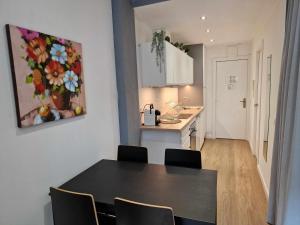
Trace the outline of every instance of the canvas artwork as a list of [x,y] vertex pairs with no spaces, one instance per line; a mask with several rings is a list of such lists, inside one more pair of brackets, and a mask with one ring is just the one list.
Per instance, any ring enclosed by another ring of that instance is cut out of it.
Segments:
[[15,26],[11,25],[6,25],[12,72],[13,77],[18,124],[19,127],[28,127],[41,124],[52,121],[56,121],[82,115],[86,113],[84,79],[82,67],[82,51],[81,44],[76,42]]

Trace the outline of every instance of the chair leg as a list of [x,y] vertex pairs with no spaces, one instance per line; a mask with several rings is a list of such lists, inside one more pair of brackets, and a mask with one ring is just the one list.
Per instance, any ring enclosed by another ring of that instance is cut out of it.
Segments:
[[103,213],[99,212],[97,212],[99,223],[99,224],[104,225],[116,225],[116,217],[113,215]]

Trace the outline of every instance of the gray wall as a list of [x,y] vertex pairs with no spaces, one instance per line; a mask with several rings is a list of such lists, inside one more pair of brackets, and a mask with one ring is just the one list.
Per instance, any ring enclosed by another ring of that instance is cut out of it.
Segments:
[[119,118],[120,136],[120,140],[121,144],[139,145],[140,127],[140,120],[138,98],[138,85],[137,74],[136,51],[135,31],[134,20],[134,12],[130,0],[112,0],[113,24],[115,53],[116,71],[118,95]]
[[179,87],[178,91],[179,103],[186,105],[193,106],[198,105],[196,106],[203,105],[203,44],[197,44],[195,45],[191,45],[189,46],[190,50],[188,54],[192,57],[194,58],[194,84],[189,86],[187,86]]
[[119,122],[120,132],[120,140],[121,144],[138,145],[140,144],[140,116],[139,111],[138,88],[137,69],[136,48],[134,16],[134,7],[161,2],[167,0],[112,0],[113,23],[114,39],[115,55],[116,71],[118,95]]
[[131,3],[133,7],[136,7],[146,5],[153,4],[165,1],[170,1],[168,0],[131,0]]

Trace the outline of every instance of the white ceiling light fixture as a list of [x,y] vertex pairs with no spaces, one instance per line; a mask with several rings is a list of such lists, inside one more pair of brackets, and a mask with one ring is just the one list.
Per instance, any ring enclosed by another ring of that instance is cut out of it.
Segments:
[[206,33],[210,33],[210,29],[206,29]]
[[210,42],[214,42],[215,40],[214,39],[210,39]]
[[201,19],[202,20],[206,20],[206,16],[202,16]]

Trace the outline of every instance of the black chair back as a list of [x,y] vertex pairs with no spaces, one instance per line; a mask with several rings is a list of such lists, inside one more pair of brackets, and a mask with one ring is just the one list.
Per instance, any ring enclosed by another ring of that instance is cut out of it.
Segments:
[[199,151],[188,150],[180,149],[166,149],[165,152],[165,165],[174,166],[191,168],[198,169],[202,169],[201,154],[201,152]]
[[136,146],[120,145],[119,144],[118,151],[118,161],[127,161],[144,163],[148,163],[148,157],[147,148],[143,147]]
[[52,207],[54,223],[56,225],[99,225],[97,215],[95,204],[93,196],[89,194],[77,193],[51,187],[50,192],[52,203]]
[[161,206],[152,205],[141,203],[135,202],[119,198],[115,198],[115,203],[116,225],[175,225],[173,212],[172,208]]

